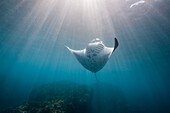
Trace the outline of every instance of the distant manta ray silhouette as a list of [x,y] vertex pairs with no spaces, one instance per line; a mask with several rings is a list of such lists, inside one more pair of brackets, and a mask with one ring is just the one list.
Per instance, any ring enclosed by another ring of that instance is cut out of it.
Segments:
[[74,55],[76,58],[80,63],[80,64],[88,70],[96,74],[95,75],[95,76],[97,80],[96,72],[97,72],[102,69],[109,59],[114,51],[115,51],[119,44],[117,39],[115,37],[115,43],[114,47],[106,47],[100,39],[96,38],[97,39],[94,39],[89,43],[85,49],[81,50],[75,50],[71,49],[67,46],[66,46],[71,53],[74,54]]

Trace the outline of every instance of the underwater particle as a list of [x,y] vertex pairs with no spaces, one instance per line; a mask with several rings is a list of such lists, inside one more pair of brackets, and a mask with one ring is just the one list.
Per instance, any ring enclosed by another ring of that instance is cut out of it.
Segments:
[[75,55],[75,56],[82,66],[86,68],[88,70],[94,73],[95,73],[102,69],[109,59],[112,54],[118,46],[118,41],[115,37],[115,46],[111,48],[110,47],[106,47],[100,39],[96,38],[97,39],[94,39],[89,43],[85,49],[81,50],[76,50],[70,49],[70,48],[66,46],[71,53]]
[[144,0],[140,0],[140,1],[134,3],[130,5],[130,9],[131,8],[140,4],[142,4],[146,2]]

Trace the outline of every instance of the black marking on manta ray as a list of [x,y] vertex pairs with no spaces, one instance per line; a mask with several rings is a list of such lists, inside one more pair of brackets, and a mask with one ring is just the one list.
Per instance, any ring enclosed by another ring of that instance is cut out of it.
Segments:
[[91,56],[89,55],[86,56],[89,58],[91,58]]
[[98,56],[95,54],[93,54],[93,56]]

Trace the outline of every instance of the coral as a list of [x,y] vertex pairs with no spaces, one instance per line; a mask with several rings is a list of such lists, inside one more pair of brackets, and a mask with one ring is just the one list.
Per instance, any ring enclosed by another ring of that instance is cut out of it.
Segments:
[[[52,83],[46,84],[40,87],[33,90],[30,94],[28,101],[19,106],[12,109],[12,113],[131,113],[133,112],[129,106],[129,105],[124,97],[122,92],[118,89],[108,84],[97,83],[90,86],[80,85],[70,82],[55,82],[57,83]],[[11,109],[7,109],[10,110],[9,113]]]

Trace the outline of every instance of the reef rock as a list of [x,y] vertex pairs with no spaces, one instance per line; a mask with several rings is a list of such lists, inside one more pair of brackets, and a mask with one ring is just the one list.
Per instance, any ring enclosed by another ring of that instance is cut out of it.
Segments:
[[88,86],[83,85],[79,85],[71,82],[58,82],[54,83],[46,84],[40,87],[33,90],[30,94],[28,101],[19,106],[12,109],[12,113],[131,113],[133,112],[123,95],[123,93],[118,89],[110,85],[99,83]]
[[28,102],[20,106],[15,109],[15,112],[22,112],[41,113],[75,113],[73,112],[80,113],[87,113],[89,109],[88,106],[90,102],[91,94],[90,95],[92,89],[86,86],[84,86],[69,82],[60,82],[58,83],[53,83],[44,85],[39,88],[33,90],[30,95]]

